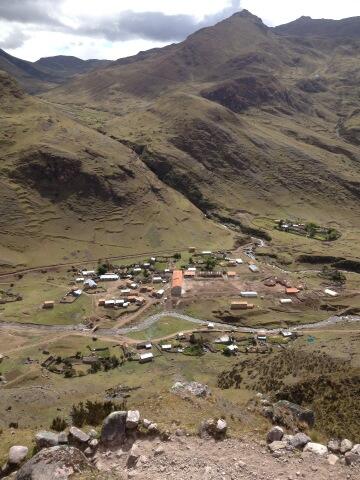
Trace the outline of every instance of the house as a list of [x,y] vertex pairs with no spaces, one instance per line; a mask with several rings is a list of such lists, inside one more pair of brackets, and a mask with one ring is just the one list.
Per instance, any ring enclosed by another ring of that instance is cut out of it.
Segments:
[[258,341],[262,342],[266,342],[267,340],[267,336],[265,335],[258,335],[257,338]]
[[75,279],[75,282],[78,283],[83,283],[85,279],[84,277],[79,277]]
[[205,256],[209,256],[213,253],[210,251],[203,251],[202,250],[201,255]]
[[84,287],[87,288],[97,288],[97,285],[95,281],[91,279],[88,279],[84,281]]
[[44,301],[43,306],[44,309],[50,309],[54,308],[55,302],[53,301]]
[[115,300],[105,300],[104,305],[107,308],[111,308],[115,306]]
[[249,268],[253,273],[259,272],[259,267],[258,269],[257,265],[253,264],[251,264],[250,263]]
[[286,294],[291,295],[295,295],[299,293],[301,291],[297,288],[291,287],[285,289],[286,293]]
[[136,297],[135,301],[136,305],[137,305],[141,306],[145,304],[146,301],[145,300],[143,297]]
[[105,306],[105,301],[107,300],[103,299],[99,299],[98,304],[98,306]]
[[213,322],[209,322],[207,325],[207,328],[210,329],[214,329],[215,326]]
[[215,343],[220,344],[231,344],[232,342],[229,336],[228,335],[224,335],[226,336],[223,336],[215,340]]
[[240,294],[241,297],[250,298],[256,298],[258,295],[258,293],[254,291],[241,291]]
[[110,273],[106,273],[108,274],[100,275],[100,280],[103,281],[116,281],[120,279],[119,275]]
[[130,302],[124,302],[122,306],[124,307],[122,308],[128,308],[130,304]]
[[237,258],[236,261],[237,264],[243,264],[243,260],[241,258]]
[[171,292],[172,296],[176,296],[180,297],[182,295],[183,287],[183,272],[180,270],[174,270],[172,276],[172,283]]
[[189,253],[195,253],[196,252],[196,248],[194,247],[189,247],[188,250]]
[[163,280],[162,277],[158,276],[154,276],[152,280],[154,284],[155,283],[162,283]]
[[131,290],[127,288],[125,289],[121,289],[120,292],[122,296],[124,296],[129,297],[127,296],[131,295]]
[[115,306],[120,306],[122,307],[125,302],[123,299],[118,299],[116,300],[115,301]]
[[325,288],[324,293],[330,296],[335,297],[339,295],[336,291],[330,289],[326,289]]
[[139,267],[137,267],[133,269],[133,273],[136,274],[143,272],[141,271],[143,270]]
[[150,350],[152,348],[152,344],[148,342],[141,342],[143,343],[138,343],[136,346],[137,349],[139,350],[143,349]]
[[292,303],[292,299],[280,299],[280,303],[283,304],[290,304]]
[[235,278],[236,276],[236,272],[232,271],[228,271],[227,273],[227,277],[230,278]]
[[77,290],[72,291],[72,295],[76,297],[77,297],[81,296],[82,292],[82,290],[81,289],[77,289]]
[[237,301],[233,301],[232,303],[231,301],[231,309],[234,310],[241,310],[252,309],[254,308],[254,304],[248,304],[248,302]]
[[146,353],[140,354],[139,363],[147,363],[152,361],[154,357],[154,355],[150,352]]
[[195,267],[189,267],[188,269],[189,273],[190,271],[195,272],[196,272],[197,268]]
[[230,259],[228,262],[228,266],[236,266],[237,264],[236,260],[234,259]]
[[281,333],[283,337],[288,338],[292,337],[293,335],[293,333],[289,331],[282,331]]
[[188,269],[188,270],[184,272],[184,277],[187,278],[194,278],[196,275],[196,271],[195,271]]
[[224,350],[224,353],[226,353],[230,354],[235,355],[238,350],[238,346],[233,344],[226,346]]
[[154,293],[155,298],[162,298],[165,292],[165,290],[163,289],[161,289],[155,292]]
[[172,347],[172,345],[170,344],[163,344],[162,346],[161,344],[161,349],[164,351],[170,351]]
[[93,270],[85,270],[80,273],[85,277],[86,276],[91,276],[96,274],[97,273]]

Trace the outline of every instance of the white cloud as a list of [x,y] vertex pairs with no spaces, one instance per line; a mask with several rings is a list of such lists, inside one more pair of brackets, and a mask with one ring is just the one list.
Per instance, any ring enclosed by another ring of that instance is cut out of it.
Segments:
[[[231,14],[238,8],[239,0],[147,0],[0,0],[0,42],[12,55],[31,60],[35,60],[43,56],[50,56],[60,54],[76,55],[82,58],[103,58],[114,59],[135,54],[139,51],[161,46],[181,39],[194,30],[217,21]],[[341,18],[360,15],[360,0],[344,0],[340,1],[321,0],[241,0],[241,6],[262,18],[270,26],[289,22],[305,14],[314,18]],[[17,39],[16,32],[21,32]]]

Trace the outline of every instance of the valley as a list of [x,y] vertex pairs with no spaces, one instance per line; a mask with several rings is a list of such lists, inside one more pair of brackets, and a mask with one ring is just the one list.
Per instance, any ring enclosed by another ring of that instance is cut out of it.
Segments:
[[[283,428],[287,437],[304,433],[314,444],[338,455],[339,469],[351,464],[346,478],[357,480],[358,453],[348,461],[343,451],[330,449],[331,442],[360,442],[360,158],[359,145],[360,17],[335,21],[317,20],[305,17],[278,27],[269,27],[246,9],[212,26],[201,29],[180,42],[113,61],[58,56],[27,62],[0,51],[0,466],[5,464],[11,445],[23,445],[35,454],[39,446],[34,431],[68,432],[86,404],[103,411],[137,412],[156,421],[156,435],[197,443],[196,436],[210,418],[226,423],[227,443],[253,439],[273,461],[288,462],[275,448],[292,451],[280,438],[264,446],[260,441],[274,424]],[[105,414],[83,425],[99,438]],[[104,470],[111,470],[111,454],[103,456]],[[296,460],[306,459],[303,451],[295,451]],[[203,393],[191,392],[192,381]],[[311,421],[298,420],[310,412]],[[177,435],[180,425],[187,435]],[[88,454],[94,461],[96,449]]]

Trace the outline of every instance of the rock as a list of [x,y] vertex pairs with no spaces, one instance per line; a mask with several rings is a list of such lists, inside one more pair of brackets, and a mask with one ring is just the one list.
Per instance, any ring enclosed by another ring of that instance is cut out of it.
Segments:
[[154,455],[160,455],[164,453],[165,451],[163,446],[159,445],[154,451]]
[[309,437],[305,434],[301,432],[296,434],[295,434],[290,442],[291,446],[295,447],[293,448],[302,449],[307,444],[312,441],[311,440],[310,437]]
[[346,439],[342,440],[342,441],[340,445],[340,451],[343,455],[344,454],[349,451],[353,448],[353,444],[350,440]]
[[89,441],[90,440],[90,436],[81,430],[76,427],[72,426],[69,430],[69,442],[82,447],[86,445]]
[[8,458],[8,463],[11,465],[15,465],[13,466],[19,465],[24,461],[28,453],[28,447],[24,446],[12,446],[9,451]]
[[351,451],[345,453],[345,461],[346,465],[360,465],[360,455],[356,454]]
[[216,431],[218,434],[225,435],[227,430],[227,422],[223,419],[218,419],[216,425]]
[[308,443],[307,443],[304,449],[304,452],[310,452],[320,456],[326,455],[328,452],[328,450],[326,446],[318,443],[310,442]]
[[58,444],[61,445],[68,444],[68,434],[66,432],[62,432],[58,434]]
[[140,456],[140,451],[138,445],[135,443],[134,443],[129,453],[129,455],[127,461],[127,467],[130,468],[134,468],[138,461]]
[[292,435],[284,434],[282,438],[282,441],[286,442],[289,445],[291,445],[294,438],[294,435]]
[[89,442],[89,446],[94,449],[97,448],[97,447],[99,443],[100,442],[96,439],[91,439]]
[[59,435],[52,432],[45,431],[41,431],[36,434],[35,439],[36,445],[38,449],[47,448],[55,446],[57,446],[59,442]]
[[351,454],[352,453],[356,454],[360,456],[360,444],[355,444],[351,450]]
[[84,450],[84,453],[87,457],[91,457],[93,453],[93,450],[89,447],[88,447]]
[[126,423],[126,428],[129,429],[134,429],[138,427],[140,420],[140,415],[139,411],[129,411],[127,412]]
[[280,424],[284,425],[290,428],[294,426],[294,424],[297,425],[305,423],[310,427],[314,426],[315,420],[315,416],[313,411],[309,409],[306,409],[296,404],[289,402],[285,400],[281,400],[273,405],[273,421]]
[[68,480],[74,472],[83,472],[89,470],[91,468],[84,454],[79,450],[74,447],[64,446],[57,446],[49,448],[45,448],[38,453],[30,460],[23,465],[17,473],[16,480]]
[[209,397],[211,393],[209,387],[200,383],[196,382],[177,382],[172,386],[171,391],[174,393],[181,396],[185,396],[189,394],[198,397],[204,398]]
[[327,446],[329,450],[330,451],[334,453],[338,453],[340,450],[340,441],[337,439],[332,439],[328,442]]
[[158,425],[155,423],[151,423],[148,428],[148,431],[151,433],[157,433],[158,431]]
[[94,429],[90,429],[90,432],[89,430],[88,434],[91,439],[97,439],[98,437],[98,432]]
[[331,465],[335,465],[339,460],[339,457],[333,454],[329,454],[327,459],[329,464]]
[[273,453],[278,453],[278,452],[286,449],[287,447],[287,443],[283,441],[275,440],[277,441],[274,441],[268,445],[269,450]]
[[117,411],[112,413],[104,420],[101,433],[101,443],[107,446],[121,444],[125,442],[126,436],[126,423],[127,411]]
[[149,428],[149,427],[152,423],[151,421],[147,419],[143,419],[142,422],[142,423],[145,428]]
[[281,427],[277,426],[274,426],[267,434],[267,441],[268,443],[272,443],[275,441],[281,441],[284,435],[284,431]]

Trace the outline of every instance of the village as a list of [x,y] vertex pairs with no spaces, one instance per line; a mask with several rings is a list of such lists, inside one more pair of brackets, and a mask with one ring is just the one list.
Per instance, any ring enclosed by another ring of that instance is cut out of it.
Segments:
[[[208,250],[198,251],[192,246],[186,252],[150,257],[141,262],[116,265],[116,262],[103,261],[93,268],[71,268],[67,275],[69,286],[65,294],[58,299],[45,298],[40,308],[46,311],[55,311],[62,305],[76,304],[83,297],[91,298],[91,314],[83,322],[82,332],[91,337],[93,346],[88,346],[89,354],[74,353],[63,358],[46,351],[49,355],[37,362],[52,373],[64,374],[66,378],[118,367],[126,361],[152,362],[160,355],[177,353],[196,357],[209,353],[219,353],[229,356],[236,356],[243,353],[271,353],[274,348],[285,348],[288,343],[296,340],[302,332],[290,328],[299,324],[315,323],[329,317],[331,313],[343,315],[351,311],[349,305],[358,292],[346,289],[343,284],[326,279],[314,285],[311,279],[292,274],[261,261],[261,257],[256,257],[256,248],[261,249],[263,242],[255,241],[232,252],[226,251],[212,252]],[[116,357],[106,348],[96,348],[97,336],[122,336]],[[150,332],[146,322],[149,317],[161,325],[154,332]],[[162,331],[161,322],[165,316],[167,327]]]

